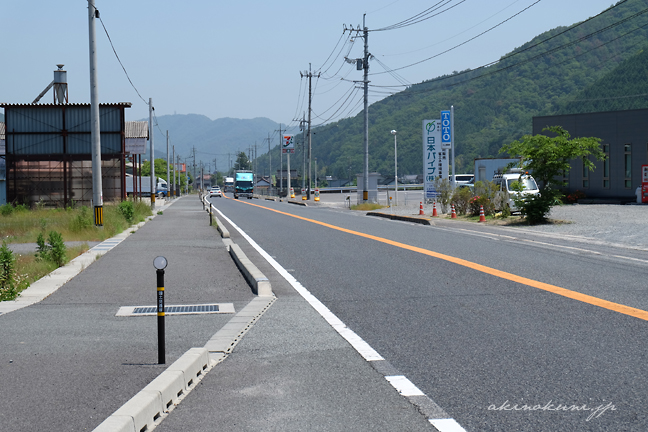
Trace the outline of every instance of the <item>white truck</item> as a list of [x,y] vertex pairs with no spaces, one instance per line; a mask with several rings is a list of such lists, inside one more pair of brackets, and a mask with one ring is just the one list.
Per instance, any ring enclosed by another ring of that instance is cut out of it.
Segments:
[[[505,173],[501,173],[495,174],[492,180],[497,186],[499,190],[495,193],[499,196],[499,200],[502,204],[502,207],[508,207],[511,213],[519,212],[520,210],[516,205],[513,197],[523,195],[539,195],[540,191],[534,178],[528,172],[518,168],[513,168]],[[522,192],[518,192],[514,186],[515,182],[522,188]]]
[[234,192],[234,178],[232,177],[225,177],[224,184],[224,192]]
[[[136,191],[139,196],[141,191],[141,196],[146,197],[151,196],[151,180],[150,176],[142,176],[140,181],[140,177],[135,177],[136,187]],[[157,185],[155,194],[159,197],[166,197],[168,192],[168,188],[167,183],[164,179],[157,177]],[[134,176],[127,174],[126,177],[126,192],[128,196],[132,196],[134,192],[133,183]],[[141,190],[139,189],[141,184]]]

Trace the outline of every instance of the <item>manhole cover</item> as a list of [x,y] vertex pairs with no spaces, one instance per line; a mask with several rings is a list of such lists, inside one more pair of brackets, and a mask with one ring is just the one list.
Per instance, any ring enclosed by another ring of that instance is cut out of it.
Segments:
[[[181,305],[171,305],[165,306],[165,315],[199,314],[230,313],[235,313],[233,303],[220,303],[218,304]],[[157,306],[126,306],[124,307],[120,307],[116,315],[117,316],[157,316]]]

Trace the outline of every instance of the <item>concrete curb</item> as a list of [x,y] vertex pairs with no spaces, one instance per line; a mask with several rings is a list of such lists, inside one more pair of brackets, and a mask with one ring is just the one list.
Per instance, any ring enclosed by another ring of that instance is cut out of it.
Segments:
[[206,212],[211,212],[212,216],[217,222],[219,231],[224,242],[229,249],[230,255],[233,259],[255,294],[261,297],[270,297],[274,296],[269,280],[247,257],[240,247],[230,240],[229,232],[211,210],[211,204],[204,196],[202,199],[203,204],[206,205]]
[[272,292],[271,285],[267,277],[249,260],[240,247],[237,244],[233,243],[229,247],[230,255],[233,259],[252,288],[256,295],[266,297],[275,295]]
[[246,333],[276,300],[274,296],[270,298],[266,297],[258,297],[254,299],[234,316],[225,326],[213,335],[204,347],[209,351],[211,359],[218,362],[225,358],[234,348]]
[[221,235],[222,238],[230,238],[230,234],[226,227],[223,225],[217,217],[213,215],[213,219],[216,221],[217,225],[217,229]]
[[287,201],[288,203],[298,205],[304,206],[308,206],[308,204],[303,202],[295,201]]
[[163,416],[176,406],[186,394],[191,391],[214,364],[210,359],[208,350],[204,348],[191,348],[165,371],[94,429],[95,432],[139,432],[143,430],[150,430],[161,421]]
[[407,222],[418,223],[424,225],[432,225],[430,219],[426,219],[419,217],[413,217],[398,215],[381,213],[377,212],[369,212],[365,215],[370,216],[374,216],[386,218],[393,220],[405,221]]
[[211,202],[207,201],[207,212],[212,214],[211,215],[214,222],[215,221],[217,226],[217,230],[218,230],[221,236],[221,238],[230,238],[230,234],[226,227],[224,226],[216,216],[212,210],[211,211],[212,207]]

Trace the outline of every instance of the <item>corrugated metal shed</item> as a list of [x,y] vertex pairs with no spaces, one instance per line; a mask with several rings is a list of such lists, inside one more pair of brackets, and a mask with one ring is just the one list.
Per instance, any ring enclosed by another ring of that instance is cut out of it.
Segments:
[[144,138],[148,139],[149,135],[149,129],[147,121],[126,121],[125,124],[125,138]]
[[[29,204],[43,202],[49,205],[67,206],[73,203],[90,205],[93,193],[90,104],[0,104],[5,113],[6,173],[7,199],[12,202],[23,202]],[[105,201],[124,199],[126,195],[124,185],[125,171],[125,108],[131,107],[130,103],[99,104],[102,178],[102,193]]]
[[[91,154],[90,134],[90,104],[0,104],[5,110],[6,136],[7,153],[15,155]],[[131,103],[121,103],[117,104],[100,104],[101,154],[118,154],[122,152],[122,133],[124,126],[124,108],[130,107]]]

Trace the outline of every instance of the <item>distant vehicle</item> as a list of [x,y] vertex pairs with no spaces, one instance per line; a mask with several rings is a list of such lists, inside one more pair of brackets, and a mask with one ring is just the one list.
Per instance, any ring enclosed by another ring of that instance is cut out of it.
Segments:
[[232,177],[225,177],[224,184],[224,192],[234,192],[234,178]]
[[474,191],[474,185],[475,181],[474,176],[470,181],[465,183],[461,183],[457,182],[457,188],[467,188],[473,191]]
[[454,177],[456,185],[467,184],[474,180],[474,174],[456,174]]
[[209,198],[216,197],[222,197],[222,193],[220,188],[219,186],[215,186],[211,188],[209,192]]
[[508,206],[511,212],[512,213],[520,211],[515,204],[512,196],[520,195],[520,192],[515,191],[513,188],[513,183],[518,182],[522,185],[523,189],[521,193],[523,195],[539,195],[539,189],[535,180],[527,171],[523,171],[518,168],[514,168],[509,171],[510,172],[497,174],[493,178],[493,182],[497,185],[499,189],[497,193],[501,196],[503,206]]
[[[135,178],[137,193],[139,195],[141,191],[141,196],[146,197],[151,196],[151,180],[150,176],[142,176],[140,181],[140,177]],[[166,197],[168,192],[168,187],[166,181],[158,177],[157,180],[158,180],[155,194],[159,197]],[[133,176],[128,174],[126,176],[126,192],[128,196],[132,196],[134,192],[133,185]],[[141,184],[141,190],[139,189]]]
[[237,199],[240,197],[246,197],[249,199],[253,198],[253,172],[247,170],[235,171],[234,186],[234,198]]

